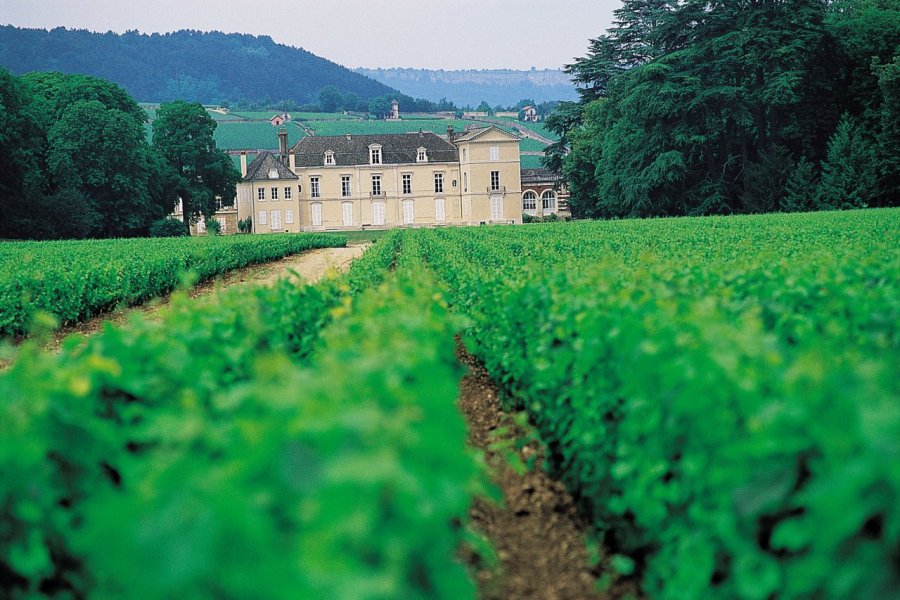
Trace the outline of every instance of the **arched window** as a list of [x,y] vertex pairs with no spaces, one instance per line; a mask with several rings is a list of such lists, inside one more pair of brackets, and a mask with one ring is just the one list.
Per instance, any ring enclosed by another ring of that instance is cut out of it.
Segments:
[[548,190],[542,193],[542,207],[544,212],[548,211],[552,212],[556,210],[556,202],[557,198],[555,192],[551,190]]
[[523,193],[523,211],[532,211],[536,210],[536,204],[537,196],[535,192],[530,190]]

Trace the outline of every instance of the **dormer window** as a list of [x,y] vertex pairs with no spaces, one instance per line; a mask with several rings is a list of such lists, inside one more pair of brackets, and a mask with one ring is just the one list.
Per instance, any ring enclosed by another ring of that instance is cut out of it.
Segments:
[[271,179],[278,179],[280,178],[278,170],[275,168],[273,168],[269,170],[268,174],[268,178]]
[[369,146],[370,152],[370,165],[378,165],[382,164],[382,150],[381,146],[377,145]]
[[420,147],[417,151],[417,162],[423,163],[428,161],[426,148]]
[[327,151],[324,155],[324,165],[328,166],[336,164],[335,159],[335,155],[333,151]]

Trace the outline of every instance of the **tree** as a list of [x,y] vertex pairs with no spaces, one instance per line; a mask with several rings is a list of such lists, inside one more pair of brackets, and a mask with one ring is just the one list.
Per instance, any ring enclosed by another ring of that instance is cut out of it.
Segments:
[[352,92],[349,92],[343,96],[341,105],[341,109],[345,111],[353,111],[357,110],[361,99],[358,95]]
[[367,110],[377,118],[382,119],[387,117],[391,109],[391,105],[388,99],[383,97],[375,98],[369,101]]
[[482,112],[488,115],[493,115],[494,111],[492,107],[485,101],[483,99],[476,109],[476,112]]
[[810,211],[817,209],[816,200],[818,182],[816,166],[804,156],[798,161],[786,183],[782,201],[781,210],[788,212]]
[[[890,130],[882,118],[890,97],[868,65],[873,55],[885,60],[887,48],[893,54],[900,28],[897,10],[878,0],[857,3],[835,13],[821,0],[739,3],[698,0],[625,0],[609,32],[592,41],[587,56],[566,67],[583,89],[577,108],[561,104],[547,122],[563,139],[549,151],[548,166],[562,167],[574,196],[569,203],[587,216],[635,216],[755,212],[779,209],[785,201],[782,190],[793,176],[816,180],[815,165],[827,155],[826,143],[842,111],[847,109],[859,129],[848,142],[858,157],[877,162],[874,153],[861,151],[864,143],[883,139],[875,133]],[[889,175],[896,169],[883,169],[882,188],[892,188]],[[794,171],[799,157],[807,157],[801,174]],[[883,192],[871,198],[891,196]]]
[[881,66],[880,61],[873,61],[873,69],[877,77],[883,100],[881,108],[881,130],[877,138],[879,159],[880,181],[877,203],[884,206],[900,204],[900,49],[898,49],[891,62]]
[[0,237],[35,237],[29,225],[34,219],[33,203],[44,193],[40,164],[40,157],[42,149],[42,138],[35,111],[33,97],[19,79],[0,67],[0,163],[3,167],[0,171]]
[[319,103],[322,111],[325,112],[334,112],[344,103],[344,99],[339,89],[334,86],[325,86],[318,94]]
[[827,159],[822,165],[822,176],[818,189],[817,198],[820,208],[833,209],[868,207],[877,192],[875,149],[873,145],[866,137],[861,127],[855,124],[849,116],[844,115],[829,143]]
[[[48,131],[47,169],[55,189],[82,193],[90,202],[92,211],[100,216],[99,229],[89,234],[105,237],[125,237],[145,234],[153,220],[163,216],[163,207],[154,207],[149,190],[153,167],[143,125],[129,114],[118,109],[107,109],[99,100],[80,100],[69,106]],[[62,204],[57,210],[66,210]]]
[[182,200],[184,222],[188,224],[202,215],[210,219],[216,210],[216,199],[220,198],[228,203],[235,198],[237,184],[240,176],[228,155],[217,149],[213,136],[217,124],[200,104],[176,101],[162,104],[157,112],[153,133],[153,147],[162,160],[174,173],[173,193]]

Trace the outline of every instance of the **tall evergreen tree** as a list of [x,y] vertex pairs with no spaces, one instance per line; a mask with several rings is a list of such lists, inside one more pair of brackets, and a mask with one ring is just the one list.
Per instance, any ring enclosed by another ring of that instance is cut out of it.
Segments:
[[854,123],[850,117],[844,115],[829,143],[827,158],[822,165],[822,176],[817,195],[817,200],[820,208],[833,209],[860,208],[869,206],[877,192],[876,152],[873,144],[866,137],[862,128]]

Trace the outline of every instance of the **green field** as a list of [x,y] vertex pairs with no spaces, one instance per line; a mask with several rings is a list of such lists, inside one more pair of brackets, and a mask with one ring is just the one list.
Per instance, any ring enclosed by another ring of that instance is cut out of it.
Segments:
[[[26,343],[17,361],[0,375],[0,507],[3,597],[265,598],[279,600],[302,598],[474,598],[474,585],[455,557],[469,535],[461,526],[474,496],[483,486],[477,459],[464,449],[466,429],[454,403],[460,372],[455,362],[454,323],[427,273],[395,261],[397,245],[379,243],[344,276],[308,286],[287,279],[268,287],[237,288],[200,301],[177,297],[159,322],[134,320],[123,328],[110,327],[87,339],[71,338],[59,353],[43,353]],[[67,590],[63,595],[44,593],[53,589]]]
[[[236,121],[234,122],[219,122],[214,135],[217,146],[222,149],[231,150],[252,149],[267,150],[278,150],[278,132],[280,128],[274,127],[267,122],[250,122]],[[288,134],[288,142],[291,147],[306,135],[295,123],[285,124]]]
[[38,312],[49,314],[60,324],[72,324],[121,305],[135,304],[175,289],[190,271],[194,277],[204,280],[229,270],[318,247],[344,246],[347,239],[336,235],[301,234],[269,237],[247,236],[47,242],[7,242],[0,244],[0,337],[26,334]]
[[501,387],[506,409],[526,411],[550,450],[548,466],[585,504],[602,538],[615,541],[619,573],[638,575],[648,597],[657,599],[888,598],[900,590],[900,563],[891,562],[900,541],[900,390],[896,373],[900,360],[900,209],[852,212],[585,223],[420,232],[416,244],[470,323],[465,340]]
[[518,124],[537,133],[543,137],[555,141],[559,141],[559,136],[555,133],[546,128],[542,123],[521,122]]
[[[499,388],[504,409],[528,416],[546,452],[545,467],[579,498],[605,555],[600,587],[621,576],[640,583],[644,598],[719,600],[893,598],[900,582],[900,448],[900,388],[900,208],[846,212],[402,230],[385,233],[347,273],[309,286],[286,280],[269,287],[239,288],[196,302],[180,296],[158,322],[135,319],[49,353],[26,341],[0,379],[0,503],[4,597],[40,597],[40,590],[63,589],[71,597],[207,598],[214,597],[473,599],[476,587],[457,561],[473,496],[486,493],[479,459],[465,449],[466,429],[455,406],[461,370],[454,353],[456,337],[482,362]],[[80,303],[72,285],[123,293],[131,288],[112,265],[119,255],[169,254],[154,240],[127,240],[131,251],[96,243],[0,246],[13,290],[27,272],[60,305]],[[206,261],[223,261],[227,242],[216,239]]]

